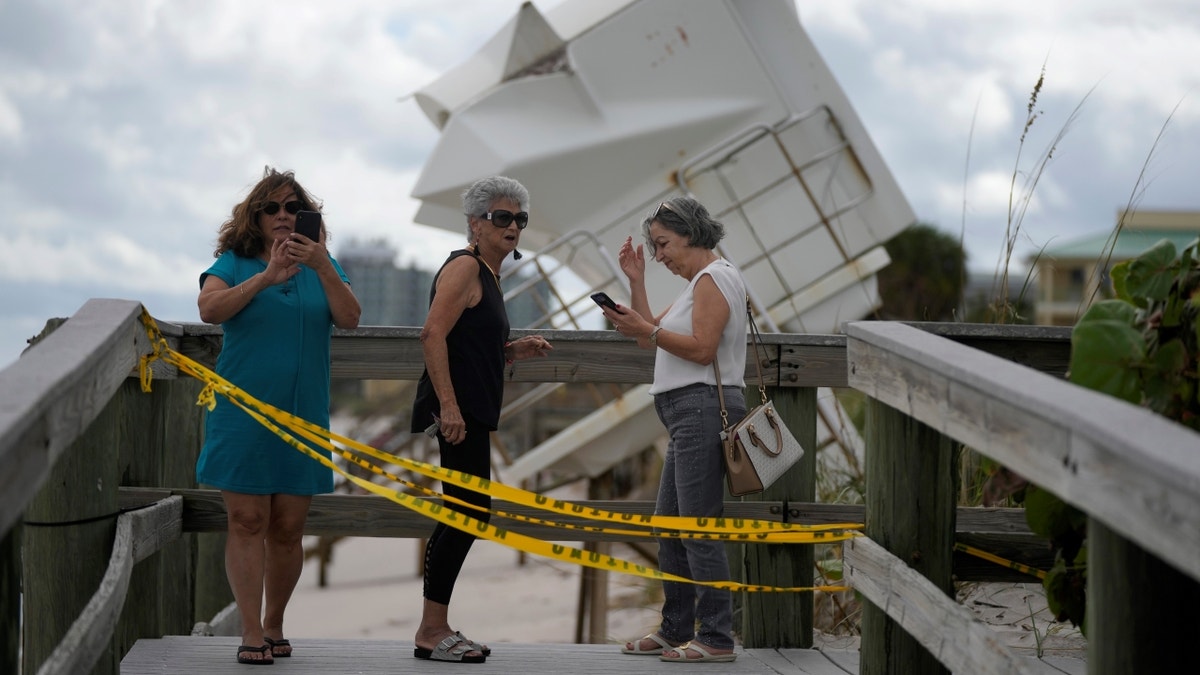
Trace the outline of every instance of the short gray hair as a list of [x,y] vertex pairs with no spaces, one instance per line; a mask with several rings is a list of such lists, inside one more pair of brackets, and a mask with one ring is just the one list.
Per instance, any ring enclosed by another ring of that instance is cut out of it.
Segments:
[[725,235],[725,226],[712,218],[706,208],[695,199],[688,197],[676,197],[660,203],[656,206],[654,211],[643,220],[642,233],[651,252],[655,249],[649,233],[651,223],[657,221],[665,228],[687,239],[689,246],[713,250]]
[[468,239],[472,235],[469,224],[471,217],[480,217],[488,211],[492,203],[498,199],[507,198],[519,205],[519,210],[528,212],[530,199],[528,190],[517,180],[504,176],[497,175],[477,180],[462,193],[462,199],[463,211],[468,220]]

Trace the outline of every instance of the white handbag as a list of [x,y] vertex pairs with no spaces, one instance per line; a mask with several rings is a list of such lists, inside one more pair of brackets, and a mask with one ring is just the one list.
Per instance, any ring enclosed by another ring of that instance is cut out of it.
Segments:
[[747,302],[747,312],[750,324],[760,396],[763,403],[750,410],[742,420],[730,427],[722,389],[719,369],[715,360],[713,364],[720,403],[723,430],[721,436],[727,484],[731,495],[740,496],[760,492],[771,485],[803,456],[805,450],[779,418],[771,401],[767,399],[761,369],[758,345],[758,330]]

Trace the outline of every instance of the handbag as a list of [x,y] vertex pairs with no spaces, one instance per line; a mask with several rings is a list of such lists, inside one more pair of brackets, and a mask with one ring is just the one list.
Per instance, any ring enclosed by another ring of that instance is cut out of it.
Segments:
[[722,450],[728,488],[731,495],[740,496],[761,492],[771,485],[803,456],[805,450],[779,418],[771,401],[767,399],[758,348],[758,330],[747,300],[747,314],[749,318],[761,404],[750,410],[742,420],[730,427],[717,360],[713,362],[722,419]]

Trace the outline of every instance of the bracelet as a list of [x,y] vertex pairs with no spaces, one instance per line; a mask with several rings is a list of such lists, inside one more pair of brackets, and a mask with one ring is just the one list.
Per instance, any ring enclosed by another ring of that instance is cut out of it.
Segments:
[[657,346],[657,337],[658,333],[662,330],[662,326],[656,326],[652,331],[648,337],[649,341],[652,346]]
[[[503,350],[506,352],[512,344],[511,340],[504,343]],[[508,358],[506,353],[506,365],[511,365],[514,363],[514,359]]]

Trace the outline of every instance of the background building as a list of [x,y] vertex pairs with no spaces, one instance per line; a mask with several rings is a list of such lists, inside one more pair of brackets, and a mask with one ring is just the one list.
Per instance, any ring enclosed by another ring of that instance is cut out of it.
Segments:
[[1076,239],[1045,248],[1031,263],[1035,268],[1038,285],[1036,324],[1072,326],[1094,301],[1113,296],[1109,272],[1116,263],[1136,257],[1162,239],[1171,240],[1179,251],[1200,235],[1200,212],[1156,211],[1118,211],[1117,218],[1119,232],[1110,231]]
[[410,264],[407,268],[396,267],[397,251],[383,240],[363,242],[352,240],[335,255],[349,278],[362,309],[360,325],[413,326],[423,325],[428,309],[428,294],[434,273]]

